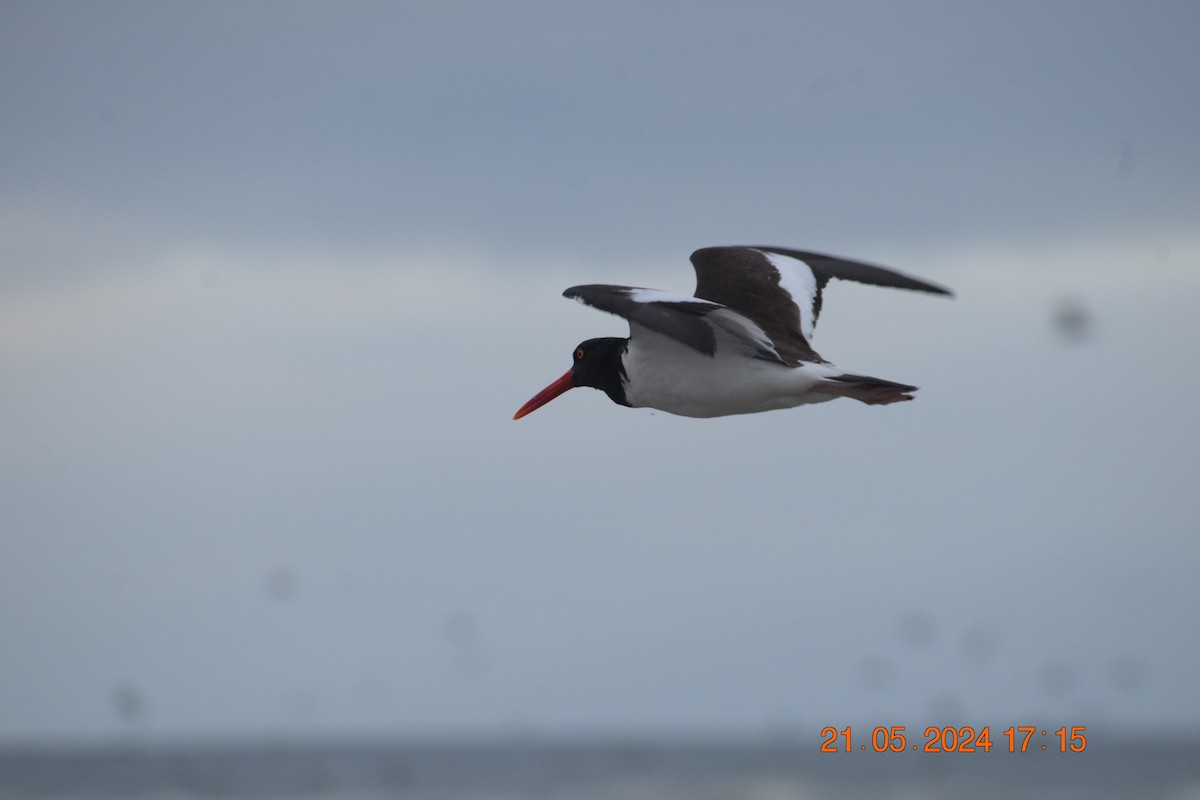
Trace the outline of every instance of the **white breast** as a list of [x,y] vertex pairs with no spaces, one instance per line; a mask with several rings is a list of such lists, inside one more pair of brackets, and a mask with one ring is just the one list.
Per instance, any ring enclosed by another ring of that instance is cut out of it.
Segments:
[[623,358],[626,375],[625,389],[627,402],[633,407],[651,407],[679,415],[694,417],[709,417],[765,411],[834,399],[835,395],[819,392],[823,378],[841,374],[833,365],[806,363],[798,367],[790,367],[775,361],[754,357],[744,341],[716,328],[717,349],[715,356],[710,356],[638,325],[631,323],[631,339]]

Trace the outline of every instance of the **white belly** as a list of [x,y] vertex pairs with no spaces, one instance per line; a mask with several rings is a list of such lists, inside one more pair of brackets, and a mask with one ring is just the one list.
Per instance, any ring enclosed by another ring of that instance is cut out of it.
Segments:
[[716,356],[709,356],[669,338],[650,332],[639,326],[624,355],[626,401],[632,406],[654,408],[682,416],[709,417],[760,412],[831,400],[837,396],[819,390],[825,378],[839,375],[841,371],[827,364],[806,364],[793,368],[776,362],[751,357],[729,337],[719,336]]

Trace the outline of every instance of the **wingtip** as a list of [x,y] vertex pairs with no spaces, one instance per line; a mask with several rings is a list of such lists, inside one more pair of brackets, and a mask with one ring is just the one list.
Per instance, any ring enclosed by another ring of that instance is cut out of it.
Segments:
[[797,258],[815,271],[824,271],[828,276],[886,287],[912,290],[954,297],[954,292],[942,286],[891,268],[871,262],[834,256],[821,252],[772,246],[756,245],[747,248]]

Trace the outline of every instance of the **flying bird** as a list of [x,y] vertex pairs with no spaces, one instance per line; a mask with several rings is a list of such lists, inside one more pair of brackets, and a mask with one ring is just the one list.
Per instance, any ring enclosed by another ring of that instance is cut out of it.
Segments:
[[572,368],[524,404],[513,417],[519,419],[575,386],[601,388],[616,404],[633,407],[650,407],[678,415],[702,418],[761,412],[848,397],[870,405],[884,405],[911,399],[917,387],[844,371],[822,358],[810,345],[822,304],[822,291],[832,277],[867,284],[951,295],[947,289],[882,267],[811,252],[767,246],[727,246],[698,249],[691,256],[698,283],[693,297],[647,288],[594,284],[570,287],[562,295],[628,320],[629,338],[604,337],[584,341],[574,349]]

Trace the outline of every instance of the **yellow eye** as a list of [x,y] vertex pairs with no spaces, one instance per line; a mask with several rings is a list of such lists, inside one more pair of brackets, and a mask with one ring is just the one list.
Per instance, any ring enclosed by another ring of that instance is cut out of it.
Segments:
[[582,360],[584,356],[584,351],[582,347],[580,347],[575,350],[574,357],[576,361]]

